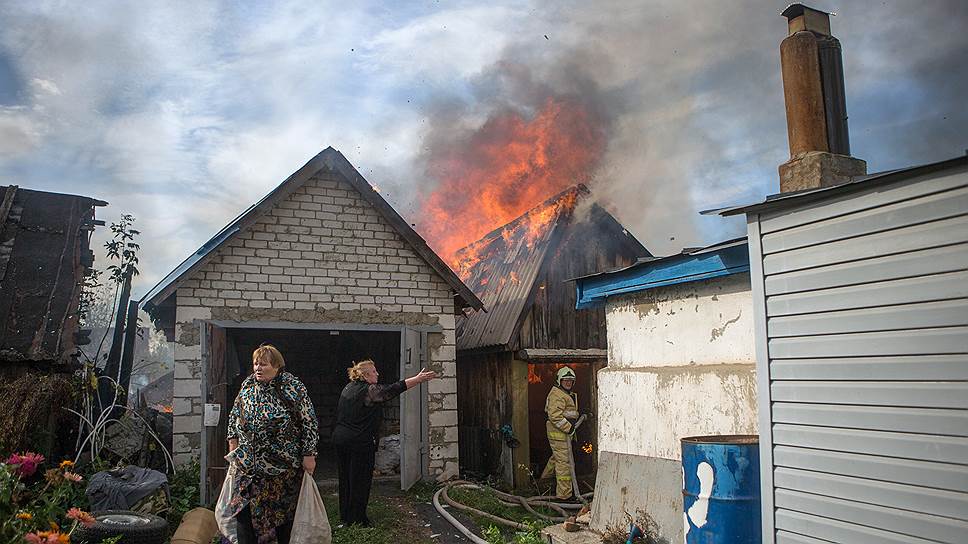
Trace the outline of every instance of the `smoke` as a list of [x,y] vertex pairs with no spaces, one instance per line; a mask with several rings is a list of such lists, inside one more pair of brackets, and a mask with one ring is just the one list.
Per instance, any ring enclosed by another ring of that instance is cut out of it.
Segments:
[[[657,3],[619,0],[593,3],[547,3],[531,11],[533,18],[505,48],[500,59],[471,79],[464,93],[436,94],[423,104],[427,125],[415,170],[423,172],[421,190],[425,204],[452,174],[439,172],[440,158],[476,152],[468,143],[494,120],[511,112],[526,118],[538,115],[545,100],[565,98],[588,113],[605,138],[601,156],[588,163],[588,182],[596,199],[656,254],[676,253],[681,247],[710,243],[746,233],[741,219],[701,218],[697,211],[728,204],[754,201],[778,190],[777,166],[788,158],[778,45],[786,35],[786,21],[778,13],[786,5],[748,1],[712,6],[703,2]],[[968,71],[963,59],[968,41],[957,29],[968,22],[964,2],[941,2],[917,5],[851,2],[831,23],[844,48],[853,153],[868,160],[871,172],[947,158],[963,152],[963,130],[968,117],[961,103]],[[534,195],[532,206],[553,194]],[[948,28],[946,33],[925,32],[929,28]],[[481,213],[470,205],[461,214]]]

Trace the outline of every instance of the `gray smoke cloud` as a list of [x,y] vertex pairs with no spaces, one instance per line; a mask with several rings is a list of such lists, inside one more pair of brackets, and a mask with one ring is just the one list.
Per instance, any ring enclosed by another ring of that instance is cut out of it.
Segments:
[[[654,253],[664,254],[744,233],[741,221],[698,217],[698,210],[759,199],[777,190],[776,168],[788,155],[777,45],[787,33],[781,2],[619,1],[573,2],[459,1],[436,3],[338,2],[290,0],[259,4],[199,0],[192,3],[0,2],[0,184],[98,197],[112,203],[98,215],[111,222],[122,212],[134,213],[143,236],[143,268],[134,288],[139,297],[224,225],[329,144],[342,151],[404,216],[418,224],[422,200],[436,185],[427,160],[503,110],[532,116],[549,93],[580,102],[602,124],[605,140],[592,185],[600,200]],[[824,0],[814,7],[837,11],[832,28],[843,44],[853,152],[877,171],[948,158],[964,153],[965,142],[968,4],[962,0],[898,1],[851,0],[840,5]],[[109,231],[98,228],[94,245],[99,249]],[[100,252],[97,267],[109,264]]]
[[[472,79],[467,93],[433,95],[424,104],[428,125],[414,170],[424,172],[424,194],[435,189],[435,173],[427,167],[436,153],[467,137],[489,117],[511,108],[528,115],[550,96],[577,96],[606,129],[607,146],[591,181],[593,192],[653,253],[666,254],[746,233],[743,221],[699,216],[697,211],[728,204],[754,201],[778,190],[777,166],[789,158],[778,49],[787,32],[786,21],[778,12],[787,4],[746,1],[725,3],[692,2],[664,3],[615,0],[590,3],[549,2],[528,13],[532,18],[505,48],[500,60]],[[968,25],[968,3],[957,1],[921,3],[907,2],[851,2],[841,7],[818,1],[813,7],[839,12],[832,20],[833,32],[843,43],[853,155],[866,159],[872,172],[949,158],[965,151],[968,114],[963,105],[968,77],[968,39],[962,29]]]

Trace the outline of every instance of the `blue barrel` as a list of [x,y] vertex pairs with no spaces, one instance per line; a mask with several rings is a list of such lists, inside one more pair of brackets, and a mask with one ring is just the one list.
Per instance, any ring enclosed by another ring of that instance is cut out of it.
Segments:
[[692,544],[761,544],[760,477],[758,435],[725,435],[681,438],[682,456],[684,521],[685,543]]

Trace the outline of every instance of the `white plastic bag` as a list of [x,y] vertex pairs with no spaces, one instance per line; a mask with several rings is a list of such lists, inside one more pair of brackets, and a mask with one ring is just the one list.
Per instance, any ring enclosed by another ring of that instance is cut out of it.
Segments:
[[232,515],[230,505],[233,495],[236,491],[236,477],[235,456],[234,451],[229,453],[224,457],[228,462],[228,468],[219,497],[215,506],[215,516],[219,531],[231,544],[238,544],[237,519]]
[[290,544],[332,544],[331,527],[315,481],[308,472],[304,472],[304,476],[302,482],[290,538]]

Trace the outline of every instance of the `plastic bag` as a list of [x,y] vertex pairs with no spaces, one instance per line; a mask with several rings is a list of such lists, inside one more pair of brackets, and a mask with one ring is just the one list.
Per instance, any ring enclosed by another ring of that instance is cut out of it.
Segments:
[[315,481],[308,472],[304,472],[303,480],[299,496],[290,538],[290,544],[332,544],[331,527]]
[[238,544],[237,520],[233,515],[230,507],[233,495],[237,491],[236,482],[235,456],[234,451],[229,453],[224,457],[228,462],[229,466],[219,497],[215,506],[215,516],[219,531],[231,544]]

